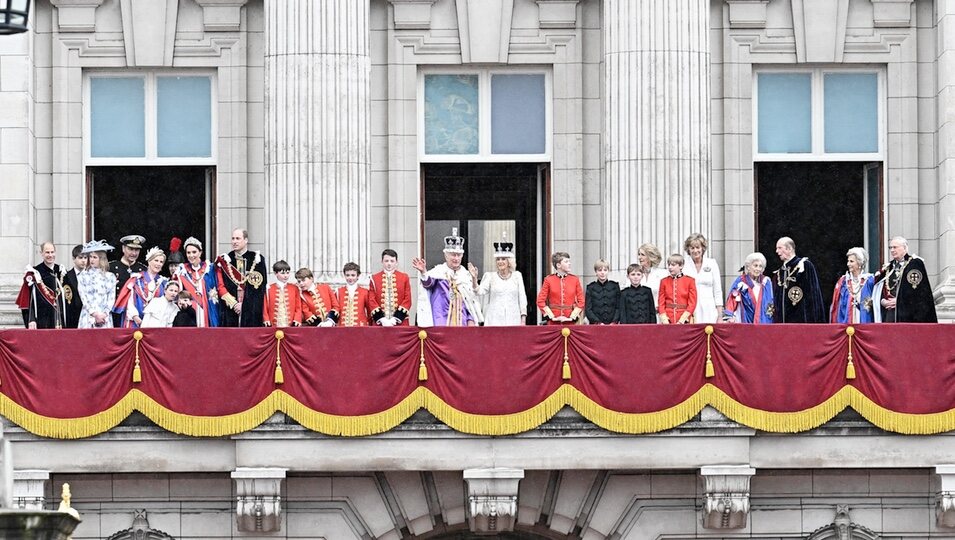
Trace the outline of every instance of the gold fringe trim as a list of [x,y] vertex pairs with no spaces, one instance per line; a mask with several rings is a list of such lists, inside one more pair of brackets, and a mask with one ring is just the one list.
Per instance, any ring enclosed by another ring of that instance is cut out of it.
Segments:
[[926,435],[955,430],[955,409],[937,413],[915,414],[894,412],[878,405],[853,386],[845,386],[821,404],[804,410],[784,413],[759,410],[741,404],[713,385],[707,384],[683,402],[664,410],[645,413],[621,413],[603,407],[572,386],[565,384],[538,404],[524,411],[502,415],[483,415],[464,412],[454,408],[425,387],[419,387],[393,407],[377,413],[357,416],[340,416],[323,413],[309,408],[287,393],[277,390],[248,410],[225,416],[192,416],[171,411],[135,388],[113,406],[97,414],[85,417],[64,419],[47,417],[31,412],[0,393],[0,413],[29,432],[39,436],[62,439],[75,439],[95,436],[114,428],[134,411],[139,411],[165,430],[187,436],[208,437],[226,436],[254,429],[277,412],[284,412],[307,429],[333,436],[367,436],[388,431],[405,421],[421,408],[425,408],[454,430],[464,433],[489,436],[512,435],[533,429],[548,421],[563,407],[569,405],[591,422],[612,432],[630,434],[654,433],[674,428],[687,422],[707,405],[711,405],[729,418],[745,426],[769,432],[792,433],[810,430],[822,425],[847,407],[852,407],[871,423],[884,430],[903,434]]
[[309,408],[290,395],[282,391],[276,391],[269,397],[276,396],[279,401],[279,409],[308,429],[327,435],[346,436],[363,436],[381,433],[391,430],[409,418],[423,406],[430,391],[423,387],[419,387],[396,405],[379,413],[354,416],[341,416],[322,413]]
[[647,413],[621,413],[603,407],[572,386],[564,385],[568,398],[567,402],[580,414],[595,424],[609,431],[620,433],[635,434],[653,433],[667,430],[685,423],[701,411],[707,403],[707,389],[710,385],[705,386],[681,403],[664,410]]
[[534,429],[552,418],[567,402],[566,398],[568,385],[563,385],[552,394],[530,409],[516,413],[500,415],[484,415],[462,412],[450,406],[442,399],[427,389],[419,388],[426,391],[425,400],[427,410],[445,424],[459,432],[478,435],[511,435]]
[[715,386],[708,384],[702,389],[708,393],[707,402],[727,417],[745,426],[764,431],[783,433],[794,433],[813,429],[825,423],[848,406],[849,402],[848,394],[851,387],[843,387],[832,396],[820,404],[805,410],[793,412],[777,412],[765,411],[745,406],[732,398]]

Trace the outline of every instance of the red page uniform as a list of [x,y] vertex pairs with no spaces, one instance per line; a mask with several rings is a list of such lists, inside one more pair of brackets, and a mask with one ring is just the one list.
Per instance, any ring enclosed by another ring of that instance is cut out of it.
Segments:
[[336,296],[328,285],[323,283],[315,284],[311,289],[309,289],[301,292],[303,319],[303,324],[311,326],[316,326],[328,320],[337,323],[339,319],[339,313],[340,307]]
[[281,327],[296,326],[301,325],[302,315],[301,300],[298,287],[291,284],[273,283],[268,287],[263,308],[263,324],[267,326]]
[[338,299],[340,307],[340,316],[339,325],[344,326],[368,326],[382,317],[381,311],[375,298],[368,289],[355,285],[350,292],[348,285],[338,289]]
[[697,292],[694,279],[681,273],[675,277],[669,276],[661,280],[658,298],[658,311],[661,316],[661,323],[693,323],[693,315],[697,302]]
[[[563,316],[576,320],[583,311],[585,306],[584,292],[578,277],[572,274],[561,274],[555,273],[545,277],[537,299],[538,308],[547,319]],[[547,324],[574,324],[574,321],[564,321],[564,322],[549,320]]]
[[371,280],[371,290],[379,304],[383,318],[395,317],[398,325],[409,326],[408,320],[412,302],[409,276],[401,271],[396,271],[389,273],[382,271],[372,275]]

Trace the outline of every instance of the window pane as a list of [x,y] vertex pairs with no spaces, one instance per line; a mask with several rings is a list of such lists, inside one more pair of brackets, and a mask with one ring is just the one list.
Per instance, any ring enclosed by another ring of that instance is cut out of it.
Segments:
[[807,73],[759,73],[758,78],[758,149],[759,153],[811,153],[811,75]]
[[145,100],[144,79],[137,77],[121,78],[101,77],[91,79],[90,103],[91,143],[91,157],[145,157]]
[[531,75],[493,75],[491,83],[492,98],[491,119],[492,153],[497,154],[541,154],[545,152],[545,131],[546,127],[545,96],[545,78],[543,74]]
[[424,92],[425,138],[425,154],[477,154],[479,150],[479,124],[478,75],[426,75]]
[[825,73],[824,78],[824,112],[825,134],[825,153],[836,153],[878,152],[878,81],[876,73]]
[[211,79],[207,77],[157,77],[157,113],[158,157],[211,157],[211,132]]

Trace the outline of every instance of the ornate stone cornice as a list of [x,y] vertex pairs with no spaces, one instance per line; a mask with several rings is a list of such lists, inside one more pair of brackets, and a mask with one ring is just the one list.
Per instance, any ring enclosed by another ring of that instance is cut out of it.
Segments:
[[936,495],[936,522],[938,527],[955,528],[955,465],[949,464],[936,466],[935,471],[940,478],[940,490]]
[[395,29],[400,30],[429,30],[431,23],[431,8],[436,0],[389,0],[393,7],[393,12]]
[[837,505],[834,521],[830,524],[819,528],[814,531],[808,536],[807,540],[878,540],[879,536],[872,530],[851,521],[848,505]]
[[907,28],[911,26],[912,22],[912,8],[913,0],[871,0],[873,7],[873,22],[875,27],[898,27]]
[[230,474],[236,484],[237,499],[236,510],[236,518],[238,530],[244,532],[273,532],[281,530],[281,485],[286,476],[287,469],[281,468],[238,468]]
[[755,469],[747,465],[702,466],[700,473],[704,481],[704,494],[702,522],[704,527],[710,529],[740,529],[746,526],[748,513],[750,508],[750,479],[755,473]]
[[203,24],[204,30],[208,32],[223,31],[236,31],[240,29],[241,19],[241,8],[244,7],[248,0],[195,0],[198,5],[203,8]]
[[766,7],[770,0],[725,0],[728,6],[729,22],[730,28],[766,28]]
[[57,8],[57,24],[59,32],[93,32],[95,29],[95,10],[102,4],[104,0],[51,0],[51,4]]
[[575,28],[577,20],[577,6],[580,0],[536,0],[539,11],[539,27],[543,29],[550,28]]
[[468,487],[468,498],[470,506],[470,530],[479,533],[489,533],[505,531],[513,531],[517,516],[517,502],[519,481],[525,476],[522,469],[493,468],[489,469],[467,469],[462,472]]
[[13,474],[12,501],[13,507],[28,510],[43,510],[46,502],[45,498],[46,488],[50,478],[50,472],[45,470],[16,470]]

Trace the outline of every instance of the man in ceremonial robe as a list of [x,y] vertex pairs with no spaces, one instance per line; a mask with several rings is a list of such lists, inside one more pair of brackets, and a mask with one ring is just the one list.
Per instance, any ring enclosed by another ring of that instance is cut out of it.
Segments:
[[874,309],[875,322],[938,323],[932,289],[924,263],[921,258],[909,254],[907,240],[902,237],[894,237],[889,243],[890,261],[877,272],[874,277],[875,284],[872,296],[873,301],[879,303],[881,309]]
[[266,287],[267,268],[265,258],[260,252],[248,250],[248,232],[243,229],[235,229],[232,233],[231,242],[233,250],[217,258],[216,263],[220,315],[219,322],[222,327],[261,327],[263,323],[263,309]]
[[55,245],[51,242],[44,242],[41,246],[42,262],[34,267],[28,268],[17,301],[18,306],[25,311],[25,321],[27,328],[35,329],[63,328],[66,308],[62,285],[64,274],[60,266],[55,263],[56,257]]
[[445,262],[427,271],[426,261],[421,258],[412,258],[412,266],[417,270],[420,283],[417,311],[417,325],[425,327],[434,326],[476,326],[484,319],[474,291],[477,285],[469,271],[462,266],[465,239],[457,235],[457,228],[452,228],[452,235],[444,237],[445,245],[444,251]]
[[552,264],[556,272],[545,277],[537,298],[537,306],[549,325],[575,324],[585,308],[585,301],[584,290],[578,277],[570,273],[571,269],[571,260],[569,254],[565,252],[555,252],[552,257]]
[[[116,296],[118,299],[121,295],[121,289],[126,285],[133,274],[147,272],[147,266],[138,260],[146,239],[143,236],[134,234],[125,236],[120,239],[123,254],[121,258],[110,262],[107,269],[116,276]],[[118,328],[123,326],[124,314],[114,312],[112,315],[114,328]]]
[[794,242],[790,237],[781,237],[776,244],[776,252],[782,262],[782,266],[774,273],[773,290],[775,323],[828,323],[828,315],[824,306],[822,293],[815,267],[807,257],[797,257]]
[[397,253],[393,250],[387,249],[382,252],[382,270],[372,275],[370,283],[370,289],[378,302],[383,315],[378,322],[381,326],[409,326],[409,316],[412,303],[411,294],[410,280],[407,274],[397,270],[398,262]]
[[63,282],[63,286],[64,300],[66,308],[65,323],[65,328],[77,328],[83,305],[82,300],[78,291],[78,281],[77,274],[86,269],[88,258],[87,254],[83,253],[83,245],[77,245],[72,249],[73,261],[73,268],[66,273]]

